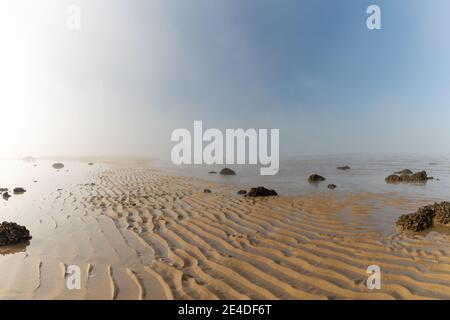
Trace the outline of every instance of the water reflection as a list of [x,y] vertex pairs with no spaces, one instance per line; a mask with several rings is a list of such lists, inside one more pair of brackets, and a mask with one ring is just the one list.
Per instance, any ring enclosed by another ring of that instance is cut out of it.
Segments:
[[12,254],[21,253],[26,252],[27,247],[30,245],[30,241],[25,241],[27,242],[20,243],[20,244],[4,246],[0,247],[0,256],[4,256]]

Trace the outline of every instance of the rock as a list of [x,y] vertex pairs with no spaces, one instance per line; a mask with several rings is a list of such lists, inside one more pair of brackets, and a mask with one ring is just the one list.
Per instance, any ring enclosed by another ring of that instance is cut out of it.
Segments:
[[450,222],[450,202],[442,202],[439,204],[435,203],[434,205],[435,213],[435,221],[438,223],[445,224],[449,224]]
[[402,231],[411,231],[415,232],[427,230],[433,226],[433,219],[435,214],[435,210],[433,206],[427,206],[419,208],[418,212],[400,216],[395,225]]
[[217,172],[215,171],[210,171],[207,173],[212,174],[217,174]]
[[399,183],[403,181],[403,180],[400,176],[393,174],[395,175],[389,175],[389,176],[385,178],[386,183]]
[[23,188],[21,187],[17,187],[13,189],[13,193],[16,194],[22,194],[26,192],[27,191]]
[[422,231],[426,230],[433,227],[434,223],[444,224],[445,225],[450,224],[450,202],[441,202],[419,208],[417,212],[405,215],[400,216],[396,223],[398,228],[402,231],[406,230],[415,232]]
[[2,222],[0,225],[0,246],[10,245],[17,244],[23,242],[29,241],[32,237],[30,236],[30,232],[24,227],[12,222]]
[[334,184],[330,184],[326,187],[328,187],[328,189],[334,190],[337,186]]
[[220,172],[221,175],[234,175],[236,174],[235,171],[234,171],[231,169],[227,168],[223,168]]
[[64,164],[62,163],[54,163],[52,166],[53,168],[58,170],[64,168]]
[[339,170],[350,170],[351,169],[350,166],[346,166],[348,165],[344,166],[340,166],[335,169]]
[[326,180],[325,178],[317,174],[313,174],[309,176],[308,181],[310,183],[316,183]]
[[425,171],[421,171],[416,173],[415,173],[410,176],[410,181],[415,183],[426,182],[428,180],[427,173]]
[[406,169],[399,171],[393,173],[399,175],[400,175],[404,174],[409,175],[413,173],[410,169]]
[[0,188],[0,194],[4,192],[7,192],[8,190],[8,188]]
[[276,196],[278,195],[276,191],[274,190],[269,189],[259,186],[261,187],[251,188],[250,191],[245,195],[248,197],[261,197],[272,196]]
[[245,190],[240,190],[236,193],[239,195],[243,195],[247,194],[247,191]]
[[429,165],[433,165],[433,166],[438,164],[434,162],[430,162]]
[[94,164],[91,162],[89,162],[88,165],[91,166]]
[[204,189],[203,193],[204,192],[205,193],[209,193],[213,192],[209,189]]
[[6,192],[2,194],[2,196],[4,200],[7,200],[12,196],[8,193],[10,192]]

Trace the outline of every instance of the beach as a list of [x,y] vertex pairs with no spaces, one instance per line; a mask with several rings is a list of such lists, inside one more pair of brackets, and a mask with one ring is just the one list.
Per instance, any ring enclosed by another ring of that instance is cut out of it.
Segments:
[[[282,193],[276,197],[250,198],[237,195],[238,187],[232,183],[221,183],[165,171],[139,163],[96,163],[89,165],[82,161],[64,161],[65,167],[60,170],[52,169],[50,160],[38,160],[35,167],[32,163],[12,161],[2,164],[4,169],[15,166],[18,173],[5,178],[5,187],[24,186],[27,192],[0,202],[0,221],[15,221],[31,230],[32,239],[28,243],[0,248],[0,299],[450,299],[450,233],[447,227],[436,227],[429,231],[412,234],[397,232],[395,222],[401,214],[412,212],[436,199],[427,196],[417,197],[410,193],[399,194],[388,188],[386,193],[357,190],[351,192],[323,190],[297,195]],[[369,290],[366,285],[370,265],[378,265],[382,271],[381,290]],[[81,272],[81,286],[79,290],[69,290],[66,285],[68,266],[79,265]]]

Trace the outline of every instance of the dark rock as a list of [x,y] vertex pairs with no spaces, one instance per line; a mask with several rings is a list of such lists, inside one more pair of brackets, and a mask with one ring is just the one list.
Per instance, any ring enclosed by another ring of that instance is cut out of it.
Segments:
[[415,173],[410,176],[411,180],[411,182],[418,183],[425,182],[428,180],[427,173],[425,171],[422,171]]
[[6,192],[2,194],[2,196],[4,200],[7,200],[12,196],[8,193],[10,192]]
[[324,177],[317,174],[313,174],[309,176],[308,181],[310,183],[316,183],[327,180]]
[[400,216],[396,223],[397,227],[402,231],[411,231],[415,232],[427,230],[433,226],[433,219],[435,214],[435,210],[433,206],[427,206],[419,208],[418,212]]
[[17,187],[13,189],[13,193],[16,194],[22,194],[26,192],[27,191],[23,188],[21,187]]
[[326,187],[328,187],[328,189],[334,190],[337,186],[334,184],[330,184]]
[[4,192],[7,192],[8,190],[8,188],[0,188],[0,194]]
[[223,168],[220,172],[221,175],[234,175],[236,174],[235,171],[234,171],[231,169],[227,168]]
[[351,169],[350,166],[346,166],[348,165],[344,166],[340,166],[335,169],[339,170],[350,170]]
[[261,197],[272,196],[276,196],[278,195],[276,191],[274,190],[269,189],[259,186],[261,187],[251,188],[250,191],[245,195],[248,197]]
[[212,174],[217,174],[217,172],[215,171],[210,171],[207,173]]
[[450,222],[450,202],[441,202],[440,204],[436,203],[434,204],[435,214],[435,221],[438,223],[445,224],[449,224]]
[[209,189],[204,189],[203,193],[204,192],[205,193],[209,193],[213,192]]
[[64,168],[64,164],[62,163],[54,163],[52,166],[53,168],[58,170]]
[[403,180],[400,176],[393,174],[395,175],[389,175],[389,176],[385,178],[386,183],[399,183],[403,181]]
[[409,175],[413,173],[410,169],[406,169],[399,171],[393,173],[398,175],[402,175],[404,174]]
[[245,190],[240,190],[236,193],[239,195],[244,195],[248,192]]
[[23,226],[21,226],[15,223],[9,222],[2,222],[0,225],[0,246],[11,245],[20,243],[28,241],[32,238],[29,231]]
[[88,165],[91,166],[94,164],[91,162],[89,162]]

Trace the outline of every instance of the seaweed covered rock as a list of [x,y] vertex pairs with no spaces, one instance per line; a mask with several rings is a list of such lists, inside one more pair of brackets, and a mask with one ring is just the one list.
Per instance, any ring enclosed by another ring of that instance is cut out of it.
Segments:
[[450,202],[441,202],[419,208],[417,212],[401,216],[397,221],[396,225],[401,231],[406,230],[417,232],[426,230],[433,227],[434,223],[437,223],[446,225],[450,224]]
[[386,183],[424,183],[428,181],[433,179],[432,177],[428,177],[426,171],[422,171],[414,173],[412,173],[412,171],[408,169],[403,169],[405,170],[398,171],[391,175],[385,178]]
[[400,216],[396,223],[397,227],[402,231],[406,231],[406,230],[415,232],[427,230],[433,226],[433,222],[435,211],[434,206],[427,206],[419,208],[417,212]]
[[220,172],[221,175],[234,175],[236,174],[235,171],[231,170],[233,169],[227,168],[223,168]]
[[436,203],[434,204],[435,214],[435,221],[438,223],[445,224],[449,224],[450,222],[450,202],[441,202],[440,204]]
[[257,187],[255,188],[251,188],[249,192],[245,195],[248,197],[261,197],[272,196],[276,196],[278,195],[276,191],[274,190],[268,189],[264,187]]
[[12,222],[2,222],[0,225],[0,246],[12,245],[28,241],[32,238],[28,229],[25,227]]
[[385,178],[386,183],[391,183],[391,184],[395,183],[399,183],[403,181],[403,180],[399,175],[393,174],[394,175],[389,175],[389,176]]
[[324,177],[317,174],[313,174],[309,176],[308,181],[310,183],[318,183],[322,181],[325,181],[326,179]]

